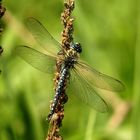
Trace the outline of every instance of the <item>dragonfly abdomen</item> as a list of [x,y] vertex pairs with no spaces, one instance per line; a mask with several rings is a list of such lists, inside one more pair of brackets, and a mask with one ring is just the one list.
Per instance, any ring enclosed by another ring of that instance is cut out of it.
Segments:
[[64,89],[66,84],[65,84],[67,79],[69,75],[69,68],[67,67],[63,67],[60,74],[60,78],[58,82],[55,95],[51,106],[50,113],[48,117],[49,121],[50,120],[52,116],[55,112],[55,110],[57,106],[59,99],[60,98],[62,93]]

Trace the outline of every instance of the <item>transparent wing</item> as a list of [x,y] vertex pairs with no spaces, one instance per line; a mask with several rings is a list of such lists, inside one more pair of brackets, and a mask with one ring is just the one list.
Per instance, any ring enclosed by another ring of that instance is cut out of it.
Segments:
[[54,69],[56,61],[56,58],[51,56],[49,56],[38,51],[29,47],[25,46],[18,46],[20,47],[16,47],[15,52],[15,54],[19,56],[24,60],[35,68],[43,72],[48,73],[54,73]]
[[118,91],[123,91],[124,89],[124,85],[118,80],[106,75],[99,72],[89,66],[83,62],[82,61],[80,62],[76,65],[75,66],[75,67],[78,72],[83,78],[84,79],[91,85],[93,85],[99,88],[111,91],[120,92]]
[[74,69],[71,71],[71,75],[70,84],[68,88],[69,92],[73,93],[74,94],[81,100],[85,103],[98,111],[102,112],[106,112],[108,111],[108,107],[107,103],[103,100],[103,98],[99,96],[97,92],[95,90],[93,86],[91,85],[82,77],[81,76],[76,69]]
[[27,27],[32,34],[33,36],[44,49],[46,49],[47,52],[54,54],[57,54],[54,52],[58,52],[60,50],[61,46],[62,45],[53,38],[53,37],[43,25],[36,19],[31,17],[32,18],[28,18],[26,23]]

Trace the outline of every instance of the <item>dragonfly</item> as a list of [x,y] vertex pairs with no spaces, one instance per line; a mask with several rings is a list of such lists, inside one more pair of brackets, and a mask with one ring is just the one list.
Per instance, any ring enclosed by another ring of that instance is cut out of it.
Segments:
[[[55,94],[51,107],[49,117],[50,115],[50,119],[55,112],[55,109],[58,103],[59,98],[61,97],[62,91],[65,85],[65,81],[70,81],[68,87],[72,88],[74,92],[73,92],[77,97],[88,105],[100,112],[105,112],[109,110],[107,102],[103,99],[102,95],[99,94],[96,89],[97,88],[115,92],[119,92],[123,90],[124,86],[122,82],[114,78],[104,74],[98,71],[91,67],[85,62],[80,59],[80,55],[82,52],[82,48],[80,43],[77,43],[71,42],[69,49],[67,51],[63,49],[60,43],[54,39],[54,38],[44,26],[37,19],[33,18],[28,18],[26,23],[27,27],[32,34],[35,39],[45,51],[45,53],[32,48],[27,46],[18,46],[15,50],[17,55],[19,56],[28,63],[37,69],[43,72],[47,73],[54,74],[56,65],[56,60],[57,60],[61,61],[60,74],[60,78],[59,78],[55,92]],[[61,58],[60,56],[61,53]]]

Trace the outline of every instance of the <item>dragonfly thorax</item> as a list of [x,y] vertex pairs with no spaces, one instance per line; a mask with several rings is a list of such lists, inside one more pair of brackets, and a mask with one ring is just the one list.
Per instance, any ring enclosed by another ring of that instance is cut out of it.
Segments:
[[75,63],[78,61],[74,58],[72,57],[67,57],[64,62],[64,66],[68,68],[73,68]]
[[70,46],[70,48],[71,49],[67,50],[64,61],[64,65],[69,68],[73,68],[74,66],[74,64],[76,64],[79,57],[79,53],[83,52],[82,51],[82,49],[80,43],[74,43],[76,44],[72,43]]

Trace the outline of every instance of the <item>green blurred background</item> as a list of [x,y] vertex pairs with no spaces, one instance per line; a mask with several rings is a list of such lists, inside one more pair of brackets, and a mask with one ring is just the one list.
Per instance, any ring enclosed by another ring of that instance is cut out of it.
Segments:
[[[139,75],[140,67],[139,63],[140,59],[140,9],[140,4],[139,0],[96,0],[92,1],[82,0],[76,0],[73,15],[75,19],[74,24],[74,38],[76,42],[81,42],[83,49],[83,53],[80,57],[89,63],[94,68],[104,73],[121,80],[125,84],[126,90],[121,93],[110,93],[106,92],[104,96],[112,106],[112,111],[104,114],[95,111],[79,101],[78,99],[71,95],[69,95],[69,100],[65,107],[65,116],[63,121],[63,125],[61,129],[61,133],[65,140],[140,140],[140,92],[140,80]],[[46,120],[46,117],[49,111],[49,107],[50,101],[53,97],[53,77],[47,74],[45,74],[33,68],[22,60],[16,57],[13,53],[14,48],[19,44],[30,45],[33,43],[29,38],[24,26],[24,20],[28,17],[34,17],[41,21],[47,28],[52,35],[59,41],[61,41],[61,34],[63,27],[60,20],[60,15],[63,10],[63,0],[48,0],[44,1],[30,0],[31,1],[23,0],[3,0],[3,4],[7,10],[3,19],[4,31],[1,38],[1,44],[4,48],[4,52],[0,58],[0,68],[2,72],[0,76],[0,140],[45,140],[47,134],[48,124]]]

